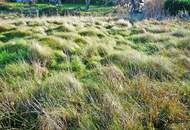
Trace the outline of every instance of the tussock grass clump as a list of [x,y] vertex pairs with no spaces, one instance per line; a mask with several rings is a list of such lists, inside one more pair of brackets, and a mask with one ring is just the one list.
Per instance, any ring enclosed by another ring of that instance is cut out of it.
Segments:
[[[72,98],[76,97],[77,94],[81,94],[83,93],[83,89],[79,81],[71,74],[63,72],[60,72],[60,73],[52,75],[52,76],[46,79],[46,81],[44,81],[42,89],[48,90],[46,91],[40,91],[44,93],[44,94],[48,94],[48,95],[53,97],[56,98],[56,97],[59,98],[64,98],[64,97],[68,98],[70,97],[71,99],[67,99],[65,100],[69,100],[73,101],[72,100]],[[57,90],[60,90],[58,94],[57,91]],[[40,92],[39,94],[41,95]]]
[[51,47],[53,49],[63,49],[64,45],[64,44],[62,43],[66,41],[62,41],[64,40],[57,37],[51,36],[48,37],[47,37],[40,39],[41,44],[44,45]]
[[105,34],[101,32],[100,33],[97,29],[93,28],[89,28],[85,29],[79,32],[80,35],[83,36],[99,36],[97,37],[101,38],[105,37]]
[[121,91],[125,88],[122,88],[127,84],[126,82],[126,78],[123,73],[117,66],[111,65],[106,65],[108,66],[104,66],[97,70],[94,70],[99,72],[97,76],[100,81],[102,81],[109,86],[115,91]]
[[128,76],[133,76],[139,74],[144,73],[150,77],[161,80],[166,78],[167,79],[171,79],[173,75],[173,71],[171,68],[175,69],[173,65],[169,60],[162,57],[155,57],[147,56],[143,54],[136,51],[125,51],[127,52],[113,54],[109,56],[109,58],[112,62],[122,66],[127,67],[126,74],[127,72]]
[[90,58],[90,57],[95,56],[99,56],[103,57],[107,55],[108,55],[109,51],[110,50],[107,50],[111,48],[106,48],[106,45],[89,45],[91,46],[87,46],[87,49],[86,47],[84,55]]
[[161,26],[154,26],[152,27],[148,27],[145,29],[149,32],[154,33],[166,33],[170,31],[167,27]]
[[153,36],[154,35],[148,34],[144,34],[140,35],[134,35],[128,39],[131,40],[136,43],[142,43],[153,42],[154,41]]
[[18,20],[12,23],[16,26],[24,26],[22,25],[26,26],[27,22],[26,24],[26,21],[22,20]]
[[100,61],[104,58],[108,57],[107,56],[113,48],[106,47],[106,45],[91,45],[87,46],[82,54],[84,61],[85,65],[90,68],[97,67],[99,64],[100,66]]
[[42,27],[38,26],[39,27],[35,27],[30,30],[32,31],[30,32],[35,33],[43,35],[46,35],[45,31],[46,29]]
[[190,33],[183,30],[178,30],[180,31],[176,31],[172,33],[172,36],[174,36],[178,38],[188,37],[188,36]]
[[1,23],[0,26],[0,33],[13,30],[17,28],[15,26],[11,24],[7,24]]
[[75,29],[70,27],[72,26],[62,25],[57,26],[59,27],[48,29],[50,30],[47,30],[48,33],[55,32],[71,32]]
[[130,32],[131,35],[136,34],[146,33],[147,31],[143,28],[138,27],[134,27],[130,29],[131,33]]
[[27,25],[32,27],[39,26],[43,25],[45,23],[38,21],[27,21],[26,23]]
[[121,19],[117,21],[116,24],[117,25],[123,27],[131,27],[132,26],[130,22],[122,19]]
[[72,39],[80,37],[80,35],[74,33],[70,33],[66,32],[68,33],[62,32],[57,32],[53,33],[53,35],[67,40],[74,40]]
[[45,63],[51,60],[52,59],[54,55],[52,49],[48,47],[42,46],[41,45],[37,43],[33,43],[31,46],[29,51],[31,60],[37,61],[40,62]]
[[127,36],[129,36],[129,31],[128,33],[127,29],[118,27],[116,26],[115,26],[109,30],[108,31],[109,34],[116,35],[120,35],[124,37]]
[[88,41],[84,40],[86,39],[82,37],[76,37],[74,40],[75,43],[80,44],[88,44]]
[[44,113],[45,112],[46,114],[45,115],[41,115],[39,118],[38,129],[66,129],[64,128],[73,129],[77,129],[79,125],[79,120],[77,116],[77,113],[75,109],[67,108],[68,109],[64,108],[56,108],[55,110],[49,109],[45,109]]
[[13,77],[20,76],[23,78],[28,78],[32,76],[32,68],[28,63],[20,61],[20,62],[7,65],[6,67],[5,65],[4,71],[4,75],[11,76],[15,76]]
[[4,41],[5,42],[6,42],[12,39],[17,38],[21,38],[26,36],[30,36],[31,34],[31,32],[28,32],[20,30],[15,30],[7,32],[6,32],[2,35],[5,37],[0,38],[0,40]]
[[163,42],[168,40],[169,38],[163,35],[158,35],[160,34],[156,35],[153,35],[149,33],[143,33],[145,34],[133,35],[128,38],[128,39],[136,43],[143,43],[156,42],[154,43],[159,42]]
[[190,50],[190,38],[186,37],[188,38],[181,39],[183,40],[178,41],[178,46],[177,44],[178,48],[183,49],[185,49]]
[[42,64],[41,63],[36,61],[32,61],[32,65],[33,75],[34,79],[38,79],[36,80],[43,79],[45,76],[46,78],[49,73],[49,70]]
[[185,65],[185,68],[190,69],[190,58],[186,56],[182,55],[180,55],[178,59],[177,57],[177,62],[178,60],[180,64],[181,63],[184,67]]

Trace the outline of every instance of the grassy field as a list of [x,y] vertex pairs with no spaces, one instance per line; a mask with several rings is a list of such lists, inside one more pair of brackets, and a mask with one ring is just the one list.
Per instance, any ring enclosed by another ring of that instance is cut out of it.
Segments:
[[145,20],[131,25],[128,21],[105,17],[53,17],[45,18],[6,20],[0,20],[0,129],[45,130],[139,130],[143,129],[148,130],[168,130],[172,129],[177,130],[190,129],[190,26],[190,22],[171,20],[158,21],[154,20]]
[[[96,14],[103,15],[108,13],[112,11],[113,10],[113,6],[106,6],[94,5],[90,5],[89,9],[87,11],[85,4],[73,4],[63,3],[62,5],[44,4],[39,4],[41,3],[33,5],[31,6],[34,7],[40,11],[40,12],[44,10],[44,11],[49,9],[51,11],[56,10],[60,13],[58,14],[62,14],[65,12],[63,11],[69,10],[76,9],[80,8],[81,9],[80,13],[82,14],[80,15]],[[3,3],[5,2],[0,2],[0,12],[20,12],[30,12],[31,8],[30,10],[31,5],[28,3],[21,3],[9,2]],[[0,15],[2,15],[1,13]],[[6,13],[5,15],[7,15]]]

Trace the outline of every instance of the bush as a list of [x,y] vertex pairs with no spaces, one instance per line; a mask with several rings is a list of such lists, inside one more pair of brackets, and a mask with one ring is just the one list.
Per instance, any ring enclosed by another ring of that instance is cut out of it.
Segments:
[[190,0],[167,0],[165,3],[165,9],[172,15],[176,15],[181,11],[187,11],[190,15]]

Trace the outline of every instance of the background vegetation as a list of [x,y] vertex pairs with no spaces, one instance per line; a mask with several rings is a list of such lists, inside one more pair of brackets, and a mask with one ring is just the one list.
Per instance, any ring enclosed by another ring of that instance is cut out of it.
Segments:
[[190,15],[190,0],[167,0],[165,4],[166,11],[167,9],[172,15],[176,15],[177,14],[181,11],[187,11]]
[[[66,0],[65,1],[61,1],[62,4],[56,4],[56,2],[39,1],[35,1],[35,4],[30,3],[25,3],[5,2],[1,2],[0,5],[0,11],[9,12],[15,12],[20,13],[29,12],[31,13],[32,11],[30,7],[32,6],[34,8],[38,10],[40,15],[48,15],[48,12],[54,12],[50,15],[56,15],[56,13],[60,15],[65,15],[68,10],[74,10],[79,11],[83,14],[95,14],[93,13],[100,14],[108,14],[117,11],[113,6],[120,5],[124,6],[125,8],[128,8],[129,8],[128,5],[130,2],[127,0],[92,0],[94,1],[88,0],[74,0],[70,1]],[[190,0],[146,0],[144,3],[143,12],[146,17],[160,17],[163,15],[171,15],[175,16],[181,13],[185,13],[190,14]],[[89,1],[90,5],[91,5],[89,9],[86,1]],[[124,5],[125,5],[126,2],[127,6],[125,7]],[[129,11],[130,9],[124,9]],[[120,11],[123,7],[119,7],[121,8]],[[71,15],[73,15],[72,12]]]

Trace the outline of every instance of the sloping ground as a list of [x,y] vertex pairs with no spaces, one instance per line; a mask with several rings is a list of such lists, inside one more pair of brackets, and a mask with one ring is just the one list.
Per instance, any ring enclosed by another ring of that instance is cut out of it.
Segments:
[[174,21],[175,20],[160,21],[144,21],[136,23],[132,26],[129,22],[113,18],[99,17],[95,18],[91,17],[67,17],[63,18],[55,17],[51,18],[7,20],[0,21],[0,129],[9,129],[13,128],[18,129],[55,130],[61,130],[65,129],[72,130],[86,129],[91,130],[98,130],[155,129],[190,129],[190,22]]

